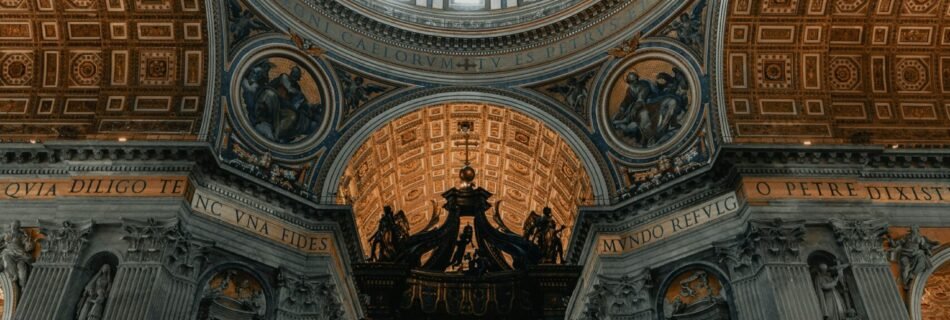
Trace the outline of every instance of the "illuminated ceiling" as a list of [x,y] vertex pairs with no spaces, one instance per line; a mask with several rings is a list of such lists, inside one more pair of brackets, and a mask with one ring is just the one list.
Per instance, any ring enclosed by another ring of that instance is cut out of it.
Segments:
[[360,233],[366,247],[368,237],[374,232],[384,206],[390,205],[396,210],[405,210],[413,232],[419,232],[427,223],[432,210],[431,200],[442,206],[441,193],[459,184],[458,172],[464,161],[465,140],[458,128],[459,121],[470,121],[474,123],[474,134],[470,135],[472,166],[479,170],[475,183],[496,195],[491,200],[502,200],[501,209],[504,221],[516,234],[521,232],[523,222],[531,210],[539,212],[545,206],[550,206],[558,223],[568,226],[562,239],[566,242],[579,205],[592,199],[590,179],[577,156],[559,135],[539,121],[523,114],[503,107],[479,104],[458,103],[424,108],[397,119],[376,131],[358,150],[347,167],[340,192],[353,205]]
[[119,138],[149,140],[196,140],[206,96],[207,40],[204,0],[115,1],[57,0],[0,1],[0,38],[4,42],[0,54],[0,137],[7,141],[41,141],[65,139],[113,140]]
[[940,0],[888,1],[834,1],[818,0],[768,1],[731,1],[726,29],[724,58],[726,107],[733,136],[739,143],[801,143],[806,140],[815,143],[897,144],[903,146],[950,145],[950,36],[950,3]]

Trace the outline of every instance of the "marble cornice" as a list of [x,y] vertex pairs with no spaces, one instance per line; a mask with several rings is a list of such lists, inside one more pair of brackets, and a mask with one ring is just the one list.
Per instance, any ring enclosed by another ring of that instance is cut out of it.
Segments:
[[881,147],[854,146],[740,145],[727,145],[722,148],[714,164],[705,170],[678,179],[647,193],[635,196],[613,205],[607,206],[582,208],[575,224],[567,254],[567,260],[577,262],[581,257],[583,246],[594,232],[626,231],[633,225],[659,217],[728,191],[738,188],[743,176],[799,176],[893,180],[920,179],[950,179],[950,150],[889,149]]
[[635,1],[632,0],[601,0],[574,14],[552,23],[524,31],[498,36],[490,36],[470,38],[427,34],[420,32],[396,27],[354,10],[336,0],[312,0],[309,5],[316,10],[351,29],[385,42],[413,49],[436,54],[476,54],[481,55],[516,51],[521,48],[532,47],[554,42],[574,34],[599,22]]
[[[137,143],[83,142],[85,143],[11,144],[0,144],[0,175],[8,176],[25,175],[73,175],[85,173],[119,172],[128,173],[140,172],[145,173],[177,173],[189,175],[195,184],[234,199],[250,196],[252,200],[245,199],[242,203],[309,230],[318,231],[340,231],[351,258],[358,259],[362,258],[359,237],[350,208],[346,206],[318,204],[271,185],[243,175],[218,162],[207,143]],[[283,210],[274,210],[260,204],[265,203]]]
[[[737,188],[742,176],[806,176],[889,180],[924,179],[950,180],[950,150],[885,149],[881,147],[840,146],[726,145],[711,167],[676,180],[664,186],[613,205],[584,208],[575,224],[568,259],[576,262],[591,231],[619,231],[633,224],[661,216]],[[345,240],[348,252],[359,253],[359,236],[350,209],[345,206],[319,204],[235,171],[219,163],[207,143],[155,142],[88,142],[78,143],[57,142],[42,144],[0,144],[0,175],[67,175],[88,172],[176,172],[189,174],[196,184],[235,198],[245,195],[252,197],[252,202],[269,204],[285,210],[264,210],[278,217],[313,230],[332,230],[321,222],[335,222]],[[599,226],[610,224],[609,230]]]

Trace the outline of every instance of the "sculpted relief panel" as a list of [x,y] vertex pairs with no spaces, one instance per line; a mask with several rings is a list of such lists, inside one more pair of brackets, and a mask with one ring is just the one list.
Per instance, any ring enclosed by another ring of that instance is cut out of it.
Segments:
[[102,1],[70,0],[66,1],[0,1],[0,38],[5,42],[0,54],[0,140],[22,142],[67,139],[106,139],[193,140],[197,138],[205,97],[207,58],[204,0],[162,1],[141,1],[124,0]]
[[838,1],[816,0],[784,1],[747,0],[731,2],[724,40],[724,81],[727,112],[733,137],[739,143],[801,143],[806,140],[818,143],[888,144],[908,147],[950,143],[950,133],[946,129],[950,121],[950,24],[950,2],[938,0],[902,1]]
[[518,112],[498,106],[460,103],[434,106],[418,110],[393,121],[373,134],[357,151],[347,168],[341,184],[340,196],[353,205],[364,246],[369,253],[368,239],[376,227],[385,206],[404,211],[407,216],[411,234],[423,229],[432,213],[433,205],[442,206],[441,193],[459,184],[458,171],[463,165],[465,154],[465,137],[459,130],[459,122],[470,121],[475,125],[469,140],[472,164],[478,171],[475,183],[495,194],[491,199],[499,200],[505,223],[517,234],[532,211],[540,214],[545,206],[551,206],[556,223],[568,226],[561,238],[567,240],[578,206],[593,200],[590,179],[574,152],[560,136],[541,122]]

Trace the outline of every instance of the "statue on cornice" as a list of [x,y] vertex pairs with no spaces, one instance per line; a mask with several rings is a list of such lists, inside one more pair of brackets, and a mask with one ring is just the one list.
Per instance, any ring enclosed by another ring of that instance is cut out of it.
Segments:
[[399,245],[409,236],[409,222],[404,212],[400,210],[398,213],[393,214],[393,209],[389,206],[385,206],[383,215],[380,220],[376,231],[370,238],[371,251],[369,260],[372,262],[390,262],[395,259]]
[[77,320],[96,320],[101,319],[110,290],[112,282],[111,271],[111,266],[108,264],[104,264],[99,271],[87,284],[84,289],[82,297],[80,299],[79,308],[77,311]]
[[17,283],[21,290],[25,287],[33,260],[33,256],[34,244],[32,238],[22,229],[19,221],[14,221],[8,225],[8,230],[3,236],[3,241],[2,250],[0,250],[0,257],[3,263],[3,270],[12,282]]
[[909,288],[912,282],[920,276],[925,271],[932,268],[932,263],[930,258],[933,254],[932,250],[940,243],[928,239],[920,234],[919,226],[912,226],[909,233],[901,239],[888,238],[893,260],[898,260],[901,272],[901,277],[905,291]]
[[563,245],[561,239],[561,235],[565,227],[557,225],[552,216],[552,209],[546,206],[542,211],[543,215],[539,215],[533,210],[529,215],[524,224],[523,229],[523,235],[526,240],[533,243],[539,247],[542,254],[541,263],[556,263],[563,260]]

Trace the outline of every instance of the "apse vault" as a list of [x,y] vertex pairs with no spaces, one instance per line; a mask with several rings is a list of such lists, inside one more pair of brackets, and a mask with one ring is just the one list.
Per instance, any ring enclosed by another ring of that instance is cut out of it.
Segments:
[[[394,120],[375,131],[357,150],[348,163],[340,184],[340,202],[352,205],[364,250],[369,253],[369,238],[377,226],[385,206],[404,211],[409,221],[411,233],[419,232],[428,225],[434,209],[441,217],[442,193],[460,184],[458,172],[464,166],[467,142],[471,164],[478,172],[474,183],[494,194],[491,201],[501,201],[499,207],[504,223],[516,233],[522,233],[522,227],[532,211],[541,214],[544,207],[550,207],[557,223],[566,226],[561,238],[566,246],[579,206],[590,204],[594,198],[589,175],[579,157],[558,133],[539,120],[506,107],[479,103],[447,103],[421,108]],[[461,124],[470,124],[472,128],[468,137],[459,129]]]

